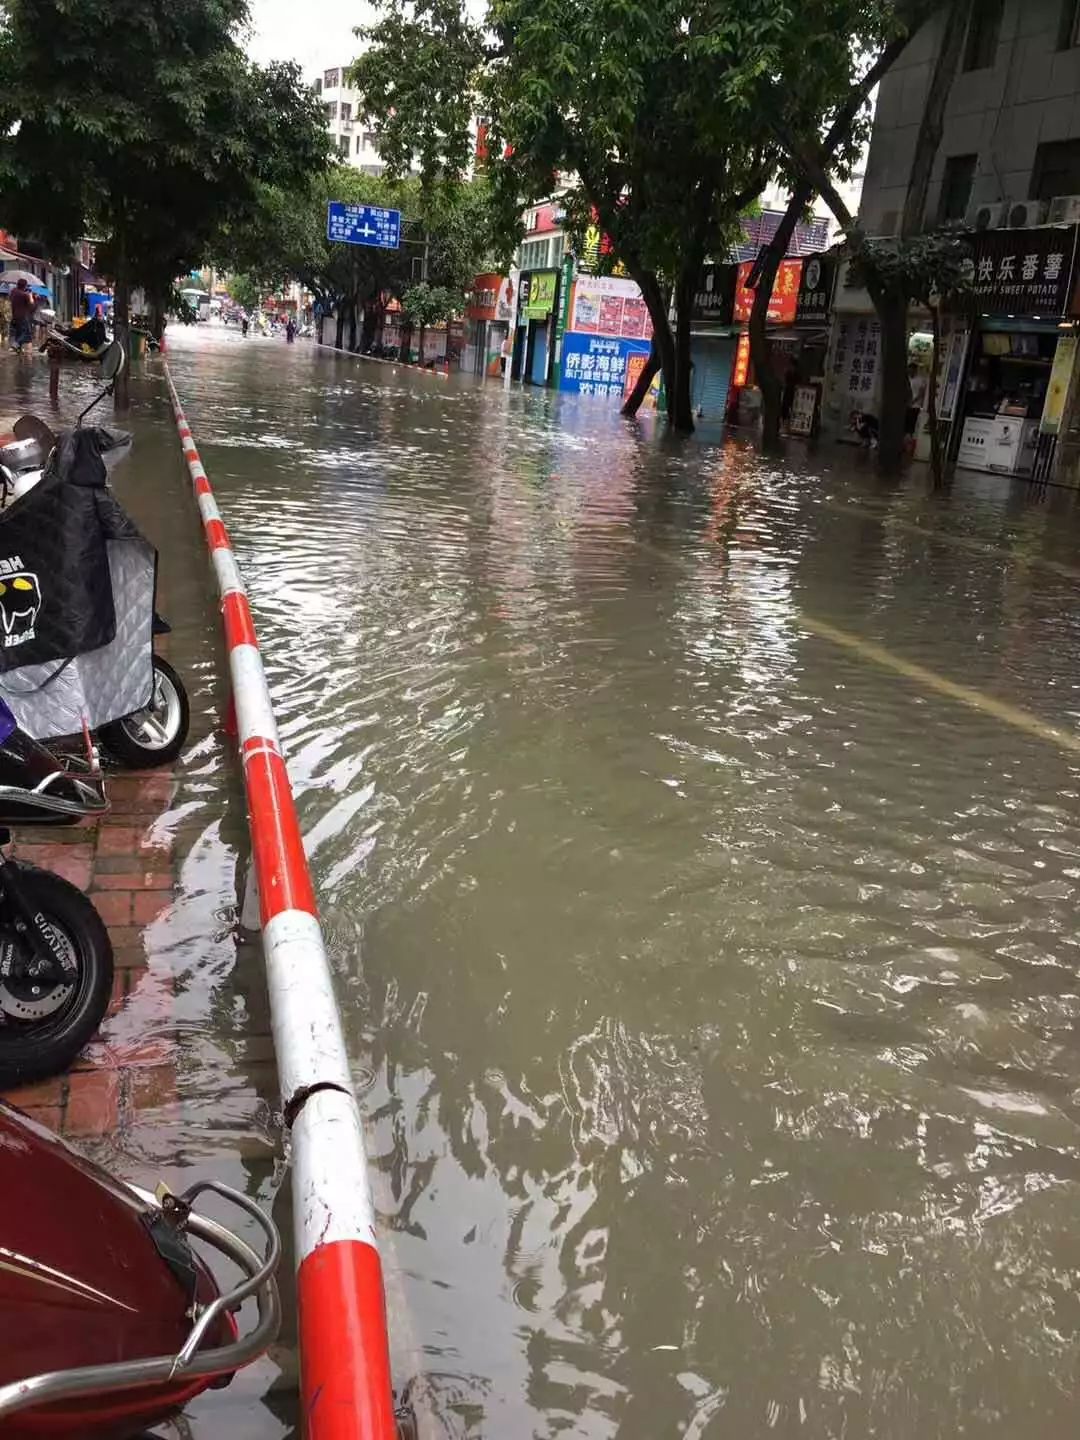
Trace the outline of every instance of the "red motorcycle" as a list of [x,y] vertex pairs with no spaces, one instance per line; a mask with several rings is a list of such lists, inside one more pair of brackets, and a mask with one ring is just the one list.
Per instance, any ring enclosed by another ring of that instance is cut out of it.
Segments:
[[[236,1371],[262,1354],[278,1333],[281,1310],[274,1278],[281,1246],[273,1223],[248,1198],[214,1181],[200,1181],[178,1196],[160,1187],[157,1196],[119,1183],[25,1115],[0,1101],[0,1192],[4,1197],[0,1233],[0,1432],[6,1440],[131,1440],[170,1417],[207,1388],[225,1386]],[[254,1219],[268,1240],[264,1257],[212,1219],[194,1213],[193,1202],[208,1191],[227,1199]],[[192,1241],[226,1256],[245,1278],[224,1294]],[[234,1315],[249,1296],[256,1297],[258,1315],[253,1330],[241,1338]]]

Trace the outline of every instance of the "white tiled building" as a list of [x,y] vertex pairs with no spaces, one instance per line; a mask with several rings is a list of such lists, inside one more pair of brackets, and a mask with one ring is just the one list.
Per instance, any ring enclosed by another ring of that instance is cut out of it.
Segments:
[[315,88],[322,95],[328,132],[342,159],[367,174],[380,175],[385,167],[378,152],[374,127],[363,117],[360,93],[345,83],[345,77],[348,67],[339,65],[325,70],[315,81]]

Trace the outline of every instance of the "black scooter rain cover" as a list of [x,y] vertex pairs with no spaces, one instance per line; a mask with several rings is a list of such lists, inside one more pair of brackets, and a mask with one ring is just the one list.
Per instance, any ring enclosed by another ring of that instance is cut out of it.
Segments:
[[109,643],[117,632],[106,544],[111,539],[143,539],[106,485],[106,471],[94,429],[71,430],[61,436],[39,483],[0,514],[0,671],[74,657]]

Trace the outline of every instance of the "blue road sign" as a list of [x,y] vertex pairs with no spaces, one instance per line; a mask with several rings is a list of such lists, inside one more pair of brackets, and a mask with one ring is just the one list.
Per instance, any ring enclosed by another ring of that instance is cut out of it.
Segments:
[[366,205],[352,205],[341,202],[330,202],[328,207],[327,234],[329,240],[341,243],[392,249],[400,248],[401,211]]

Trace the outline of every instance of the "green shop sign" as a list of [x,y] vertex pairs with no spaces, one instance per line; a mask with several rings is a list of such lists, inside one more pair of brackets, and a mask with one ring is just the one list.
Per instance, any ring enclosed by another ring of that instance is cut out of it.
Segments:
[[543,319],[554,309],[557,276],[557,272],[533,274],[526,312],[529,319]]

